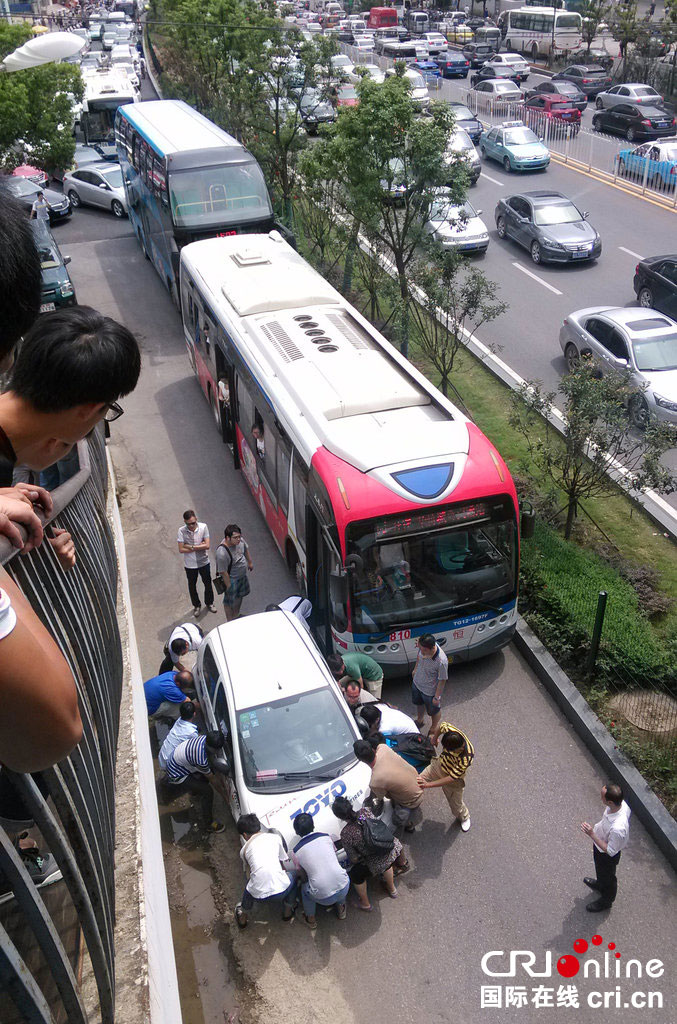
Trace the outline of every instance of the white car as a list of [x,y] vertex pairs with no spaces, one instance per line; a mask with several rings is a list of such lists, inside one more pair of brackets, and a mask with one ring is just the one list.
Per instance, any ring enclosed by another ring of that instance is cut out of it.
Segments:
[[446,166],[451,167],[461,163],[465,165],[471,184],[476,183],[481,173],[481,161],[478,153],[468,133],[461,128],[457,128],[450,137],[443,159]]
[[424,231],[445,248],[464,253],[485,253],[489,244],[488,228],[480,218],[481,210],[477,210],[467,201],[461,205],[453,203],[450,194],[440,190],[432,201],[424,227]]
[[347,74],[348,80],[353,84],[358,84],[361,79],[365,75],[378,84],[382,84],[385,79],[385,73],[381,68],[374,64],[366,63],[368,64],[359,64],[354,66],[351,72]]
[[[408,68],[404,71],[403,78],[409,82],[411,97],[415,106],[421,110],[427,109],[430,104],[430,97],[428,91],[427,85],[422,75],[414,69]],[[396,74],[395,68],[390,68],[386,71],[386,75],[391,76]]]
[[618,104],[628,103],[641,105],[645,104],[659,107],[663,105],[663,96],[650,86],[640,83],[626,83],[622,85],[618,85],[597,94],[595,101],[595,105],[598,110],[612,107]]
[[198,694],[208,728],[221,730],[225,737],[229,770],[226,781],[230,808],[234,819],[246,813],[256,813],[264,828],[278,833],[289,847],[297,841],[292,822],[300,812],[312,814],[317,829],[338,840],[342,824],[330,811],[334,798],[343,795],[359,807],[369,787],[370,769],[354,757],[353,742],[361,737],[354,719],[313,638],[294,615],[281,610],[247,616],[211,630],[200,647],[194,672]]
[[332,70],[347,78],[348,78],[353,69],[353,64],[349,57],[345,54],[337,54],[331,57],[331,62]]
[[522,92],[512,81],[504,79],[490,79],[479,82],[471,91],[475,95],[478,108],[485,111],[493,106],[511,103],[521,103],[523,96]]
[[363,35],[354,36],[353,47],[360,53],[374,53],[374,37],[368,33]]
[[485,66],[499,65],[512,67],[520,82],[525,81],[531,72],[531,68],[522,55],[509,52],[494,54],[486,64]]
[[437,55],[442,52],[446,52],[448,48],[448,42],[445,36],[439,31],[427,32],[423,34],[422,41],[426,44],[428,53],[432,56]]

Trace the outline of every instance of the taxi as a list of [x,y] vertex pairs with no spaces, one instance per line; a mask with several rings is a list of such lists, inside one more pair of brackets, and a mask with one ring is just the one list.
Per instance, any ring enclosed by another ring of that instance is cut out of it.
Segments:
[[352,743],[361,737],[353,716],[312,637],[295,616],[281,609],[236,619],[210,631],[199,648],[194,674],[198,694],[207,729],[220,729],[226,739],[224,772],[231,813],[236,820],[241,814],[256,813],[264,830],[277,832],[287,848],[299,840],[293,830],[294,817],[303,812],[313,815],[316,828],[334,838],[339,858],[344,856],[338,837],[342,824],[330,810],[335,797],[344,796],[359,807],[367,794],[371,769],[356,759]]
[[484,131],[481,136],[479,146],[483,159],[493,159],[502,164],[507,173],[514,170],[539,170],[547,168],[550,162],[550,153],[548,149],[533,131],[521,121],[509,121]]

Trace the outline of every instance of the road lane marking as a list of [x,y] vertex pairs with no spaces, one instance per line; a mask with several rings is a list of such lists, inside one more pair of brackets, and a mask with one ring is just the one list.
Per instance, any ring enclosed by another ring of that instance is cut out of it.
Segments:
[[599,169],[588,170],[572,162],[566,162],[564,158],[555,152],[551,151],[551,162],[563,167],[567,167],[574,172],[578,173],[623,192],[628,195],[638,198],[655,206],[660,209],[672,212],[677,212],[677,208],[673,202],[670,206],[666,202],[662,202],[647,195],[623,186],[618,180],[614,181],[602,176],[606,173]]
[[618,246],[619,250],[620,250],[631,256],[640,260],[642,260],[645,258],[643,256],[623,246]]
[[555,294],[561,296],[563,293],[559,290],[542,279],[525,267],[517,262],[513,262],[512,265]]
[[507,183],[505,182],[494,178],[482,171],[481,173],[481,177],[485,178],[493,183],[498,185],[503,186]]

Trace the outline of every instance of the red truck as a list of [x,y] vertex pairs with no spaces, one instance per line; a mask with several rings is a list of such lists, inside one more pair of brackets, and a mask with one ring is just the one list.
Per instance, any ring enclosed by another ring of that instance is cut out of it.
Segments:
[[398,21],[396,8],[380,7],[373,7],[370,11],[367,23],[369,29],[375,29],[391,27],[397,27]]

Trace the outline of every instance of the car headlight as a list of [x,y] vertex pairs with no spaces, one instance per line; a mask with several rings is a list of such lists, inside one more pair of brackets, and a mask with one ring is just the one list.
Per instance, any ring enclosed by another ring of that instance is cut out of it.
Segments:
[[677,412],[677,402],[669,400],[654,392],[653,395],[656,405],[661,408],[673,412]]
[[545,247],[558,250],[563,250],[564,246],[554,240],[543,239],[542,243]]
[[71,282],[60,285],[60,292],[63,297],[68,297],[74,294],[74,288]]

